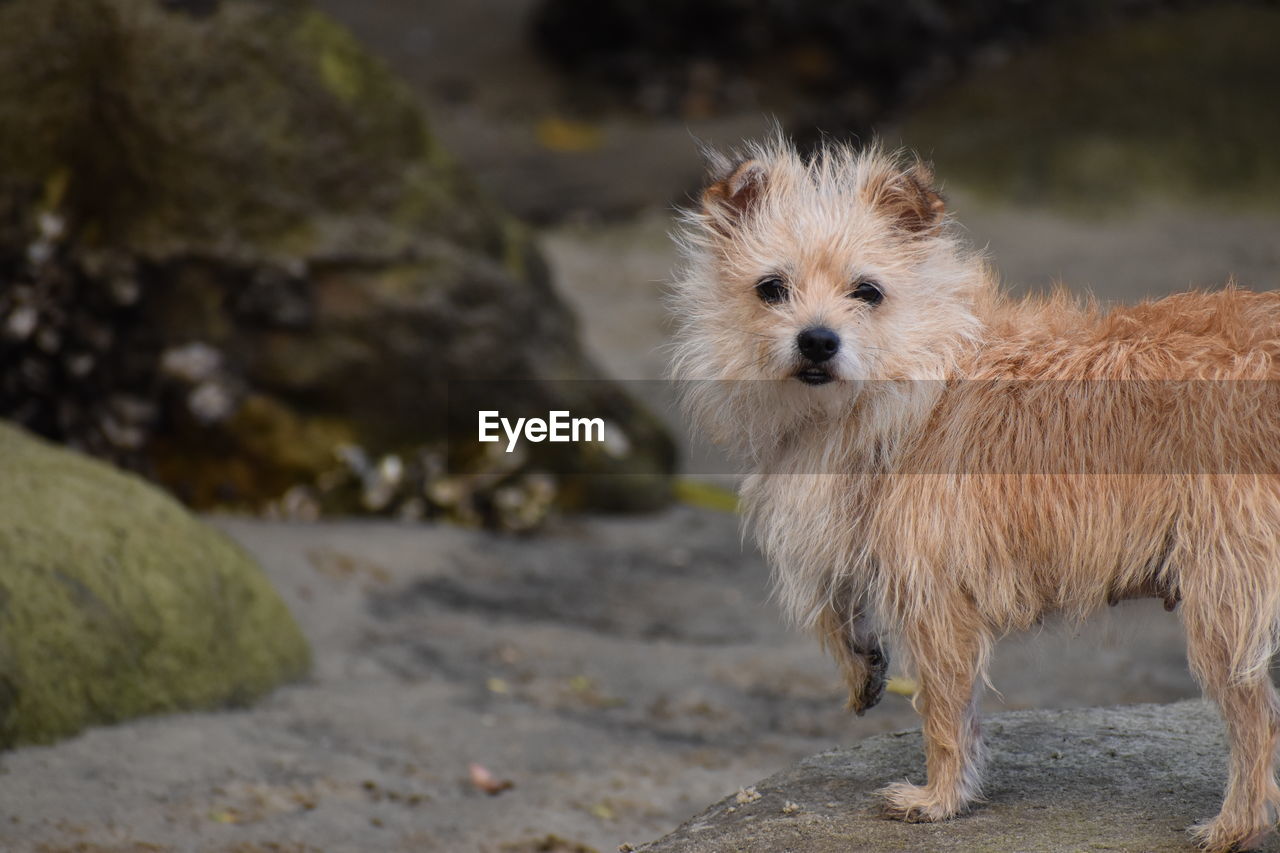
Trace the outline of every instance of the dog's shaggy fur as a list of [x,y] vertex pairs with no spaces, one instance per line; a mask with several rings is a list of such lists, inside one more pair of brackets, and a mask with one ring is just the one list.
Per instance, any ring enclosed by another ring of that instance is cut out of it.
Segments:
[[[910,821],[950,819],[978,799],[983,752],[975,706],[993,644],[1006,631],[1031,627],[1049,613],[1078,617],[1124,598],[1154,596],[1181,612],[1192,670],[1226,719],[1232,750],[1223,810],[1193,833],[1210,852],[1249,847],[1270,829],[1280,797],[1272,769],[1280,707],[1268,673],[1280,612],[1280,397],[1269,389],[1280,373],[1280,296],[1234,289],[1181,295],[1109,311],[1062,295],[1018,301],[1001,294],[990,268],[957,237],[926,165],[896,155],[831,146],[806,160],[777,138],[729,158],[713,158],[713,179],[679,233],[687,264],[674,285],[673,308],[680,327],[672,374],[685,384],[687,408],[700,426],[732,447],[754,469],[741,488],[748,519],[775,571],[779,598],[798,622],[817,631],[842,668],[853,710],[861,712],[880,699],[886,664],[879,637],[898,636],[917,674],[928,767],[927,785],[896,784],[883,791],[890,814]],[[802,354],[798,335],[817,326],[838,336],[838,351],[817,363]],[[1259,380],[1245,397],[1236,394],[1238,380]]]

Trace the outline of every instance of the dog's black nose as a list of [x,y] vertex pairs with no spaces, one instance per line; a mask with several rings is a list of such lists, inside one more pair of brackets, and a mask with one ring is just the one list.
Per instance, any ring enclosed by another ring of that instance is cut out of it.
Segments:
[[797,337],[797,345],[802,355],[811,362],[820,363],[831,359],[838,351],[840,344],[839,336],[829,328],[823,327],[811,327],[800,332]]

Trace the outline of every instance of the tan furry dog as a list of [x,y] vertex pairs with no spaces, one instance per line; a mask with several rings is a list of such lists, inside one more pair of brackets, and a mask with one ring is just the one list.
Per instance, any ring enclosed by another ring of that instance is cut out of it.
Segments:
[[779,596],[798,623],[816,629],[843,669],[852,708],[860,713],[880,699],[886,666],[880,635],[898,636],[918,676],[928,775],[927,785],[894,784],[883,791],[889,813],[906,820],[950,819],[978,798],[983,757],[976,708],[992,645],[1002,635],[1056,613],[1077,617],[1124,598],[1154,596],[1181,612],[1192,670],[1225,717],[1232,750],[1222,812],[1193,831],[1206,850],[1223,851],[1255,845],[1271,827],[1280,797],[1272,769],[1280,706],[1268,675],[1280,613],[1280,394],[1271,390],[1280,374],[1280,296],[1236,290],[1185,294],[1106,312],[1063,295],[1019,301],[1002,296],[990,269],[956,237],[926,166],[881,152],[833,146],[806,160],[781,139],[753,147],[736,160],[713,158],[713,181],[681,229],[686,266],[676,282],[673,305],[680,327],[673,370],[697,424],[736,450],[754,470],[741,488],[749,521],[775,570]]

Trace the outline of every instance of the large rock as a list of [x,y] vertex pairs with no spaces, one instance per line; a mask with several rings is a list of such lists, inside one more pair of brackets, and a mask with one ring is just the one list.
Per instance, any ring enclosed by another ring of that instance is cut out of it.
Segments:
[[[539,410],[582,408],[608,415],[626,435],[624,460],[535,449],[525,467],[586,474],[562,493],[585,505],[636,509],[664,502],[672,463],[671,444],[656,420],[601,375],[579,348],[574,318],[556,294],[526,231],[487,202],[434,140],[411,93],[338,26],[301,0],[9,0],[0,4],[0,415],[153,476],[199,507],[227,503],[256,506],[302,484],[335,509],[406,510],[459,492],[424,488],[447,445],[455,470],[476,462],[474,418],[446,418],[485,393],[469,380],[519,380]],[[383,482],[367,483],[383,457],[395,457]],[[359,482],[354,494],[335,487],[346,473]],[[493,483],[518,475],[503,469]]]
[[[920,784],[924,778],[922,745],[918,730],[872,737],[852,747],[816,755],[708,808],[666,837],[640,848],[647,853],[782,853],[857,853],[861,851],[1018,851],[1022,853],[1062,853],[1082,850],[1141,851],[1194,849],[1184,829],[1218,811],[1226,774],[1226,748],[1222,725],[1213,707],[1198,700],[1166,705],[1143,705],[1113,708],[1015,712],[993,716],[984,727],[991,750],[985,792],[988,799],[966,816],[941,824],[908,824],[881,818],[875,789],[905,778]],[[1280,850],[1273,838],[1264,849]]]
[[0,665],[0,747],[54,740],[92,724],[109,723],[146,713],[245,704],[282,682],[303,676],[309,667],[309,649],[292,617],[254,562],[227,537],[205,526],[156,488],[99,462],[48,444],[0,422]]

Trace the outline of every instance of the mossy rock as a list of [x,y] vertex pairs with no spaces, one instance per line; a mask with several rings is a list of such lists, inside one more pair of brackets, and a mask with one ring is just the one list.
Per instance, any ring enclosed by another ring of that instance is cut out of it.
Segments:
[[[574,315],[560,299],[528,231],[493,205],[436,141],[411,91],[333,21],[303,0],[5,0],[0,3],[0,415],[158,480],[192,506],[259,509],[302,486],[325,499],[345,447],[369,457],[413,460],[446,445],[451,453],[477,445],[474,417],[459,429],[449,428],[449,383],[497,379],[523,382],[542,412],[569,408],[569,399],[609,413],[630,438],[623,478],[586,451],[567,462],[541,445],[530,452],[526,472],[583,473],[595,485],[560,489],[563,506],[650,509],[668,500],[675,451],[661,423],[600,372],[581,349]],[[165,366],[196,348],[214,366],[198,374]],[[322,507],[330,512],[361,508],[345,498]],[[383,508],[423,499],[419,488]]]
[[52,446],[8,424],[0,423],[0,614],[0,747],[53,741],[90,725],[110,723],[149,713],[245,705],[280,683],[302,677],[309,668],[309,649],[290,613],[255,563],[227,537],[200,522],[155,487],[85,456]]
[[428,237],[497,253],[508,237],[499,214],[476,192],[454,160],[436,143],[412,94],[342,28],[307,3],[239,0],[217,3],[213,14],[194,17],[161,0],[7,0],[0,7],[0,181],[39,186],[45,201],[64,203],[84,239],[156,258],[195,253],[246,259],[295,259],[318,255],[369,256],[408,251]]

